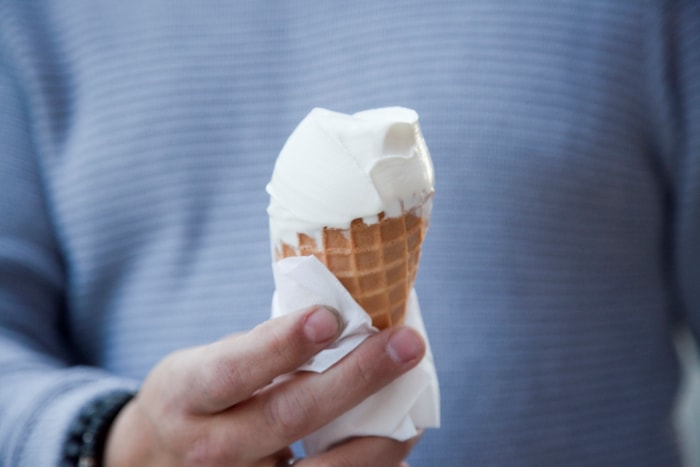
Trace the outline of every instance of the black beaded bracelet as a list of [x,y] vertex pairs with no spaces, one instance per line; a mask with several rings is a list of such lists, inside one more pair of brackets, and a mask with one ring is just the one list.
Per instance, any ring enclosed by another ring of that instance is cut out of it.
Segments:
[[92,401],[83,408],[77,418],[72,424],[69,430],[68,437],[64,445],[61,467],[97,467],[101,465],[106,437],[112,423],[121,409],[134,397],[133,393],[121,391],[110,393]]

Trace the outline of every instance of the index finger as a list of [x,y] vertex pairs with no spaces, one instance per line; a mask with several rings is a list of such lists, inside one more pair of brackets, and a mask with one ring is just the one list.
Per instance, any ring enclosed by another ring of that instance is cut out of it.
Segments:
[[184,372],[189,412],[196,414],[213,414],[225,410],[250,397],[254,392],[268,384],[276,377],[293,371],[333,341],[340,334],[342,320],[336,311],[321,305],[267,321],[246,333],[232,336],[203,347],[190,354],[189,371]]

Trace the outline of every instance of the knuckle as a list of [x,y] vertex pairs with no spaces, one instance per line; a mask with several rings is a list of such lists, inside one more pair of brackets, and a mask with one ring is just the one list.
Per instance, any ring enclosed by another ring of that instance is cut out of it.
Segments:
[[214,381],[205,382],[201,381],[206,384],[202,389],[208,397],[215,401],[223,400],[230,392],[231,388],[237,388],[244,385],[249,379],[249,375],[246,367],[238,363],[225,358],[220,358],[213,363],[212,373]]
[[249,370],[246,366],[223,355],[203,358],[201,361],[205,363],[200,367],[200,371],[193,372],[187,375],[188,380],[185,386],[190,390],[197,394],[199,400],[207,401],[207,403],[217,407],[227,405],[231,394],[232,390],[240,390],[247,387],[250,378]]
[[367,358],[354,358],[352,361],[351,372],[353,380],[357,382],[358,386],[365,387],[376,387],[378,382],[379,381],[384,379],[388,372],[381,372],[373,359]]
[[215,432],[209,429],[206,423],[199,422],[190,419],[184,423],[172,423],[162,424],[160,431],[160,439],[173,459],[178,459],[177,465],[190,466],[210,466],[214,467],[231,464],[231,459],[235,459],[239,450],[235,440],[224,439]]
[[208,434],[203,434],[195,439],[188,445],[184,457],[184,465],[193,467],[206,466],[210,466],[214,467],[219,466],[229,465],[232,459],[235,459],[236,445],[228,440]]
[[318,399],[310,392],[287,391],[267,401],[264,408],[265,420],[270,432],[274,434],[278,439],[286,441],[297,440],[311,430],[313,420],[312,415],[319,412]]
[[297,356],[295,351],[298,347],[294,343],[288,332],[282,329],[277,328],[273,328],[266,331],[268,343],[268,350],[270,354],[270,358],[273,358],[280,362],[286,367],[292,368],[297,366]]

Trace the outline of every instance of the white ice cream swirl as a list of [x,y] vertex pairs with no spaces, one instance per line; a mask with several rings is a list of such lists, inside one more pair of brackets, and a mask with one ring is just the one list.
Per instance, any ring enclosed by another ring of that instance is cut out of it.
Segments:
[[351,115],[315,108],[305,117],[290,136],[279,154],[267,191],[270,196],[269,213],[271,241],[275,244],[282,242],[292,245],[297,245],[297,233],[306,233],[313,236],[324,227],[346,229],[354,218],[364,218],[366,223],[376,222],[378,213],[384,212],[387,217],[393,217],[419,206],[424,206],[422,215],[429,216],[429,203],[434,190],[434,173],[431,158],[420,129],[416,111],[401,107],[390,107],[364,111]]

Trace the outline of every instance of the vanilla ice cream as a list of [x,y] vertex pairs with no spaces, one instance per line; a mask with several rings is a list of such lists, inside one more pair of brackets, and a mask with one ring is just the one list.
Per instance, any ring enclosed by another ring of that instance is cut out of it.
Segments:
[[430,202],[434,189],[434,176],[431,158],[420,129],[416,111],[400,107],[389,107],[364,111],[350,115],[319,108],[313,109],[291,134],[281,151],[275,165],[272,178],[266,188],[271,198],[268,210],[270,221],[270,232],[273,245],[283,242],[290,245],[297,245],[299,232],[314,236],[324,227],[347,229],[353,220],[360,218],[369,224],[377,222],[380,213],[392,218],[420,206],[425,217],[429,216]]

